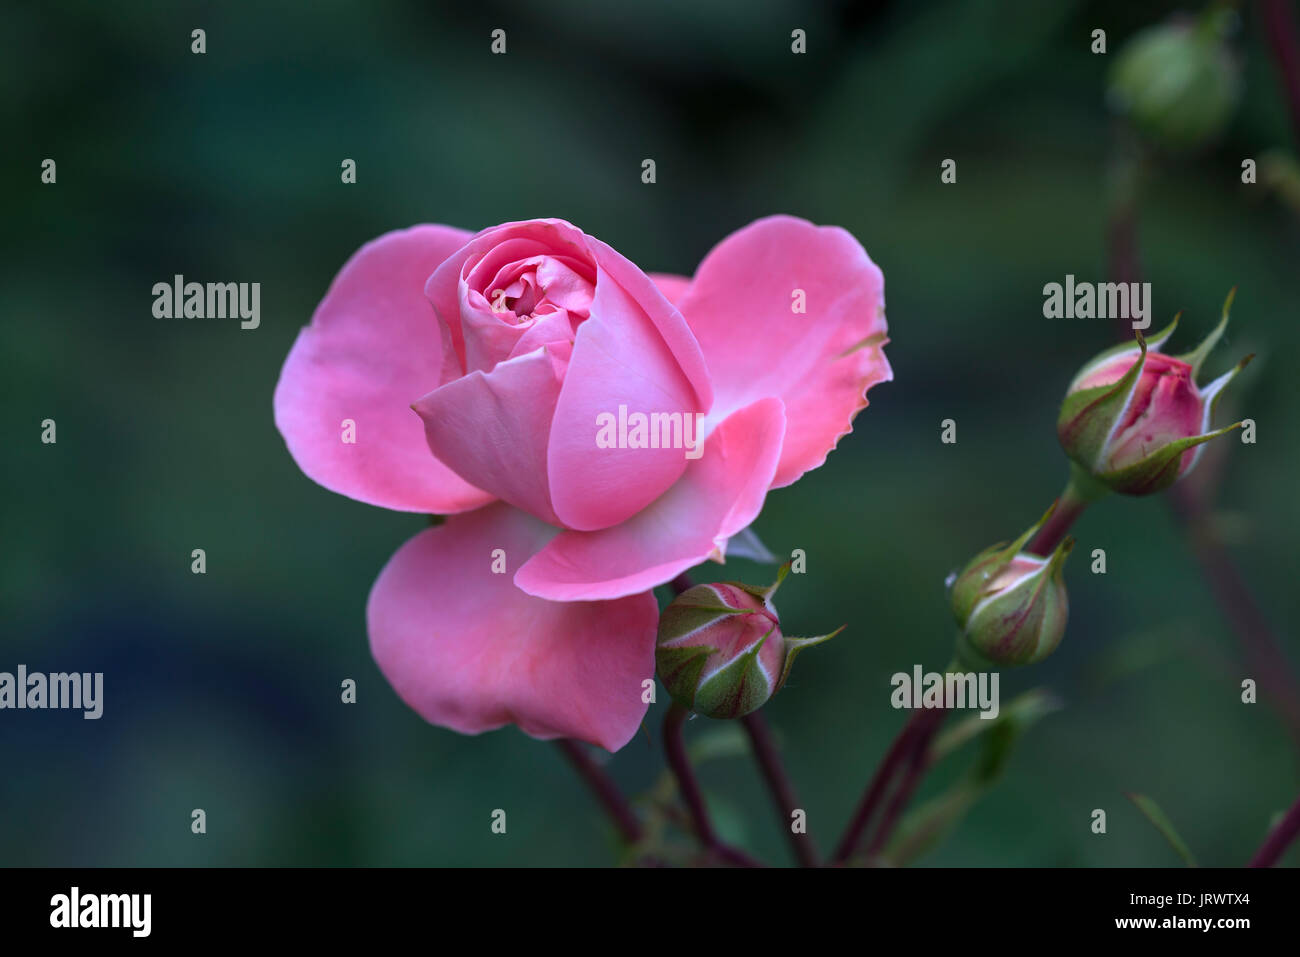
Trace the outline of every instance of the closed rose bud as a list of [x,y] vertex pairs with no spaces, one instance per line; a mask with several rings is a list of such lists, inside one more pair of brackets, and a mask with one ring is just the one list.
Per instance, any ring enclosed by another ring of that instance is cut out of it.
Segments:
[[1120,50],[1111,74],[1108,94],[1112,107],[1131,121],[1136,128],[1159,145],[1174,150],[1194,149],[1217,136],[1230,118],[1240,95],[1239,70],[1223,39],[1234,15],[1221,9],[1212,9],[1199,19],[1177,18],[1138,33]]
[[960,629],[958,656],[967,666],[1013,666],[1039,662],[1057,648],[1063,637],[1068,615],[1068,599],[1062,576],[1063,564],[1074,542],[1066,538],[1050,556],[1042,557],[1021,550],[1051,514],[1051,510],[1015,542],[993,546],[977,555],[953,581],[951,596],[953,611]]
[[1066,453],[1082,471],[1112,490],[1136,496],[1161,491],[1192,470],[1200,455],[1199,445],[1242,425],[1238,422],[1217,431],[1209,431],[1211,416],[1221,391],[1254,356],[1247,356],[1236,367],[1202,388],[1195,381],[1203,361],[1225,330],[1233,294],[1224,305],[1223,318],[1212,334],[1192,353],[1176,357],[1159,352],[1177,326],[1177,317],[1169,328],[1149,342],[1139,334],[1137,342],[1104,352],[1087,364],[1069,386],[1058,420],[1058,436]]
[[739,718],[761,707],[784,684],[796,655],[802,648],[829,639],[839,632],[812,638],[787,638],[781,632],[779,619],[771,599],[789,567],[782,569],[776,584],[764,589],[736,583],[702,584],[687,589],[665,608],[660,618],[655,663],[660,678],[675,701],[694,712],[715,718]]

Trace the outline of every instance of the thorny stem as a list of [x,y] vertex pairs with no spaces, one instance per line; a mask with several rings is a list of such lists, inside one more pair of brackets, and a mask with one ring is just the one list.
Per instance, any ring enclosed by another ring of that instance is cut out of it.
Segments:
[[578,742],[568,739],[559,739],[556,744],[593,793],[599,803],[611,819],[623,840],[631,846],[641,841],[644,833],[640,821],[613,781]]

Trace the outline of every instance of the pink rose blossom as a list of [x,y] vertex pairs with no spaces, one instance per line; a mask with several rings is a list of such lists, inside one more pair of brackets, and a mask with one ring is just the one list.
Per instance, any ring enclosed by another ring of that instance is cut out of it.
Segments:
[[[445,524],[420,532],[394,555],[372,588],[367,615],[371,646],[379,666],[400,696],[430,722],[469,734],[513,723],[537,738],[574,737],[615,751],[631,739],[646,711],[642,683],[653,676],[658,607],[651,590],[706,559],[722,560],[728,540],[756,519],[769,489],[783,487],[822,463],[866,403],[865,390],[893,376],[883,353],[886,329],[881,272],[848,232],[779,215],[758,221],[725,239],[703,261],[694,278],[648,275],[607,245],[559,219],[509,223],[474,234],[433,224],[390,233],[362,247],[342,269],[286,360],[274,399],[276,423],[303,472],[329,489],[389,509],[451,515]],[[696,452],[676,441],[597,444],[598,425],[621,410],[660,422],[700,423]],[[342,441],[344,419],[355,422],[355,444]]]

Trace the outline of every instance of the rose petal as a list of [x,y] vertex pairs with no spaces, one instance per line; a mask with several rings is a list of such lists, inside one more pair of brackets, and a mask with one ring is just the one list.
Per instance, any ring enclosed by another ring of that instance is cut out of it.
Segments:
[[553,530],[507,505],[496,504],[421,532],[401,547],[382,571],[369,597],[367,616],[372,654],[398,696],[429,722],[471,735],[513,723],[535,738],[571,737],[617,751],[634,736],[648,708],[642,699],[644,681],[653,677],[658,608],[649,592],[614,601],[555,603],[528,596],[513,585],[510,574],[493,573],[493,549],[502,549],[509,572],[544,543]]
[[780,399],[766,398],[732,414],[710,435],[701,458],[693,461],[680,480],[654,504],[622,524],[595,532],[563,531],[520,568],[514,580],[527,593],[560,601],[586,600],[635,594],[663,583],[709,557],[721,557],[728,538],[746,528],[760,512],[778,462],[786,421]]
[[[1174,357],[1148,352],[1145,365],[1121,418],[1116,424],[1107,445],[1107,469],[1116,469],[1135,464],[1165,445],[1202,432],[1204,404],[1192,380],[1192,366]],[[1187,450],[1182,459],[1189,465],[1196,454],[1196,450]]]
[[668,301],[675,306],[678,304],[691,282],[690,278],[673,274],[649,273],[649,277]]
[[[451,255],[427,278],[425,293],[446,330],[462,371],[485,368],[502,355],[500,351],[504,343],[508,354],[509,331],[499,328],[486,297],[477,309],[469,300],[469,286],[464,280],[463,271],[480,277],[475,270],[484,259],[488,260],[484,270],[494,272],[514,260],[544,255],[555,256],[576,267],[590,260],[585,235],[573,225],[557,218],[507,223],[481,230]],[[467,299],[462,303],[462,291]]]
[[679,310],[663,296],[656,284],[637,266],[606,243],[588,235],[587,244],[597,265],[641,306],[661,337],[681,374],[694,392],[696,405],[706,412],[714,403],[710,373],[698,341]]
[[600,268],[589,318],[579,326],[550,437],[549,478],[554,510],[566,527],[583,530],[605,528],[626,520],[664,493],[681,476],[686,464],[683,448],[598,448],[596,439],[601,415],[618,416],[622,405],[629,414],[685,416],[707,411],[713,395],[698,346],[683,319],[641,271],[604,244],[589,238]]
[[[438,320],[423,293],[425,281],[444,259],[463,245],[469,233],[441,225],[425,225],[386,234],[362,247],[341,269],[307,327],[301,331],[284,365],[274,396],[275,422],[296,462],[306,475],[328,489],[371,504],[397,510],[448,513],[475,508],[492,501],[493,495],[475,488],[436,459],[430,451],[419,418],[411,412],[410,403],[442,382],[443,350]],[[343,442],[344,419],[355,422],[355,444]]]
[[[851,431],[852,418],[866,405],[865,390],[893,376],[883,352],[887,327],[883,307],[883,275],[858,242],[841,227],[820,227],[790,216],[777,216],[759,220],[726,238],[708,254],[677,304],[699,341],[712,376],[715,398],[710,420],[717,421],[761,396],[778,396],[786,403],[786,439],[772,487],[790,485],[803,473],[822,464],[841,437]],[[806,293],[806,313],[793,312],[795,290]]]
[[555,359],[542,348],[531,353],[499,363],[490,373],[476,371],[446,384],[419,399],[413,407],[424,422],[428,446],[441,459],[474,484],[551,524],[561,524],[553,511],[547,480],[547,452],[552,413],[560,392],[560,378]]

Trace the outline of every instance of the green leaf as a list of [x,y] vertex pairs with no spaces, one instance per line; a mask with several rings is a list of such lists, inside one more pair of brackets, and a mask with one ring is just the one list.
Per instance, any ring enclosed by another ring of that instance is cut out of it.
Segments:
[[935,762],[941,760],[981,734],[992,730],[1001,723],[1013,723],[1020,729],[1026,729],[1043,717],[1061,708],[1062,704],[1056,696],[1044,689],[1034,689],[1019,696],[1002,708],[997,719],[989,720],[972,715],[955,724],[936,738],[932,746],[932,755]]
[[1156,828],[1187,866],[1192,867],[1197,866],[1194,856],[1186,844],[1177,833],[1172,823],[1156,803],[1145,795],[1125,791],[1125,796],[1129,798],[1139,810]]
[[1075,391],[1073,385],[1063,401],[1057,424],[1058,436],[1069,457],[1091,472],[1097,471],[1105,461],[1116,424],[1126,411],[1145,367],[1148,349],[1147,342],[1139,331],[1137,335],[1140,354],[1120,379],[1113,383]]
[[936,762],[972,740],[982,737],[982,746],[975,762],[968,772],[947,790],[905,815],[883,856],[887,862],[897,866],[910,864],[939,845],[978,800],[990,789],[1006,766],[1015,743],[1023,733],[1037,721],[1060,707],[1059,699],[1042,689],[1036,689],[1019,696],[1003,708],[997,719],[988,720],[973,716],[962,721],[937,738],[932,746],[932,759]]
[[697,736],[688,749],[693,764],[698,766],[710,761],[743,756],[748,753],[748,740],[741,726],[733,722],[724,722],[711,725],[707,731]]
[[942,794],[926,802],[905,816],[885,854],[887,861],[894,866],[906,866],[938,847],[981,795],[984,789],[964,780]]

